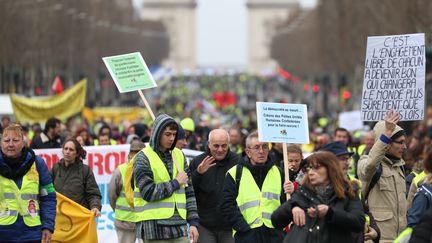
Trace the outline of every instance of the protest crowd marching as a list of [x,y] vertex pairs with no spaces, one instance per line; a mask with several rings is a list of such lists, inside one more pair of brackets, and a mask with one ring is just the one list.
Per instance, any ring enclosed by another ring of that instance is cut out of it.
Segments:
[[[155,104],[156,116],[147,105],[147,117],[111,120],[102,115],[91,121],[82,112],[65,119],[49,117],[42,123],[25,123],[4,115],[1,120],[0,185],[0,242],[103,242],[208,243],[276,243],[281,242],[290,243],[431,242],[432,216],[432,106],[418,108],[392,106],[388,109],[362,108],[362,128],[350,129],[357,117],[343,123],[338,113],[323,114],[314,109],[309,114],[305,105],[287,103],[298,99],[291,85],[284,84],[279,78],[257,78],[252,85],[241,76],[227,76],[215,83],[210,76],[172,78],[171,82],[160,87],[161,92],[150,95]],[[365,88],[364,96],[373,100],[377,86]],[[417,98],[424,102],[424,89],[419,89]],[[115,234],[100,236],[101,229],[110,230]],[[108,220],[114,221],[112,225],[101,227]],[[281,137],[295,142],[280,142]],[[367,114],[381,119],[368,119]]]
[[[369,240],[376,242],[391,242],[408,227],[416,229],[416,224],[429,224],[426,217],[431,217],[428,208],[432,198],[429,174],[432,164],[430,149],[430,138],[432,134],[431,113],[425,122],[412,122],[410,127],[402,128],[396,124],[399,120],[398,113],[389,112],[386,118],[367,130],[352,132],[329,123],[325,126],[310,128],[310,143],[288,145],[289,180],[285,180],[282,147],[280,143],[265,143],[258,141],[258,133],[237,123],[211,125],[186,117],[172,117],[162,114],[157,117],[152,127],[147,124],[135,122],[119,131],[118,125],[103,121],[90,126],[77,117],[71,122],[65,123],[55,118],[47,119],[43,131],[38,124],[27,126],[13,124],[8,116],[2,118],[2,145],[1,170],[2,180],[27,176],[32,167],[13,167],[13,159],[9,157],[10,147],[18,146],[20,156],[15,159],[29,161],[34,159],[37,167],[43,160],[39,157],[34,157],[34,149],[62,148],[63,158],[51,169],[49,178],[48,167],[39,172],[41,186],[47,189],[47,195],[39,197],[41,201],[36,208],[40,210],[42,225],[38,227],[38,232],[54,232],[55,200],[50,194],[56,191],[63,193],[81,205],[92,210],[95,215],[100,215],[101,205],[101,195],[92,171],[79,158],[88,146],[115,146],[121,144],[130,144],[129,155],[113,173],[109,186],[109,201],[115,213],[115,226],[119,242],[135,242],[136,237],[145,240],[156,240],[179,239],[171,242],[188,242],[179,240],[188,237],[194,242],[282,242],[285,235],[295,231],[293,225],[305,225],[311,217],[324,218],[323,227],[328,227],[329,242],[361,242]],[[331,180],[325,184],[314,184],[313,178],[323,167],[337,171],[340,175],[329,173],[329,178],[341,177],[336,181]],[[7,234],[17,228],[10,226],[0,226],[0,234],[5,242],[21,242],[13,240],[16,235]],[[47,236],[43,233],[38,235],[28,230],[20,239],[31,242]],[[132,187],[135,205],[133,211],[126,198],[125,185]],[[181,152],[183,148],[203,152],[189,161]],[[315,209],[305,195],[310,195],[321,203]],[[30,227],[23,216],[20,220],[20,227]],[[132,175],[127,176],[127,163],[135,163],[130,169]],[[76,169],[66,165],[76,160]],[[417,233],[429,235],[428,231],[419,229]],[[381,174],[377,179],[373,179],[379,169]],[[167,204],[172,204],[170,209],[163,209]],[[335,189],[342,186],[342,194]],[[132,182],[127,182],[124,178],[132,178]],[[285,193],[292,194],[287,200]],[[259,201],[265,205],[259,208]],[[23,157],[23,151],[29,155]]]

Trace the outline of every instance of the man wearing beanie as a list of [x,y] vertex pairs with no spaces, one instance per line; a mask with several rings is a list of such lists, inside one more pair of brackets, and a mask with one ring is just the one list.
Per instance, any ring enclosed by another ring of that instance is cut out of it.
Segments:
[[[137,153],[133,167],[133,173],[136,187],[138,187],[141,197],[137,198],[134,203],[135,208],[139,210],[137,217],[137,237],[143,239],[145,243],[149,242],[178,243],[187,243],[191,242],[196,243],[198,239],[198,215],[195,197],[193,187],[185,171],[188,171],[186,159],[181,150],[175,148],[178,135],[178,125],[173,118],[165,114],[161,114],[155,119],[149,143],[149,146]],[[187,222],[190,226],[188,231]]]
[[405,229],[407,222],[406,218],[407,208],[405,179],[403,169],[404,162],[402,158],[403,153],[406,148],[406,138],[404,130],[396,124],[400,119],[400,114],[393,110],[388,112],[384,120],[377,123],[374,128],[376,140],[368,155],[361,156],[358,166],[358,174],[363,186],[363,196],[369,205],[371,213],[373,214],[381,231],[381,242],[393,242],[396,237]]

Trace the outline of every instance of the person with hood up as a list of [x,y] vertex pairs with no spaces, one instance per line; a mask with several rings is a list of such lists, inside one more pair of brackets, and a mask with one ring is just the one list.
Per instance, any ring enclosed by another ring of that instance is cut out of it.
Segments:
[[404,162],[402,158],[402,154],[406,148],[406,138],[404,130],[396,124],[400,121],[400,115],[397,111],[391,110],[386,115],[384,121],[380,121],[375,125],[374,129],[376,140],[368,155],[363,155],[360,159],[358,165],[358,174],[363,186],[362,190],[364,199],[367,201],[371,212],[374,216],[377,223],[381,231],[381,242],[392,242],[405,228],[407,224],[406,213],[407,215],[407,208],[405,178],[403,170]]
[[234,242],[230,226],[222,217],[219,206],[219,200],[222,196],[222,192],[225,176],[228,170],[235,165],[239,163],[240,156],[229,149],[230,138],[228,132],[223,129],[214,129],[209,134],[207,147],[205,152],[199,155],[192,160],[190,164],[192,179],[198,207],[199,219],[200,226],[199,228],[200,238],[199,242],[208,243],[227,243]]
[[[178,125],[173,118],[165,114],[159,114],[154,121],[152,132],[148,146],[136,154],[133,166],[133,174],[136,186],[139,190],[141,198],[135,201],[135,208],[143,208],[138,214],[137,233],[137,237],[142,239],[146,242],[157,242],[190,243],[188,235],[192,243],[196,243],[198,239],[198,215],[194,191],[191,183],[186,172],[188,169],[187,162],[183,152],[175,147],[177,139]],[[187,222],[190,225],[188,233]]]

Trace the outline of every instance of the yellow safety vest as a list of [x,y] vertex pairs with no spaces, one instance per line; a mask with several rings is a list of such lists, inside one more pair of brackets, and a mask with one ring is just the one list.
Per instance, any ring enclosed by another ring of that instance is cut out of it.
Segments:
[[417,186],[418,189],[421,185],[421,183],[423,183],[423,181],[426,176],[427,175],[425,171],[420,172],[422,173],[417,174],[414,178],[412,183]]
[[[95,147],[96,146],[99,146],[99,140],[98,139],[94,139],[93,143]],[[110,145],[117,145],[117,141],[113,139],[110,139]]]
[[356,178],[353,176],[349,174],[348,175],[349,180],[355,182],[358,186],[358,196],[360,200],[362,197],[362,185],[361,181]]
[[[41,225],[39,201],[38,202],[39,188],[39,175],[36,167],[36,163],[35,161],[30,169],[23,178],[22,181],[21,189],[19,189],[13,180],[0,176],[0,225],[10,225],[16,222],[19,213],[22,217],[25,224],[30,227]],[[34,203],[34,207],[32,209],[29,205]]]
[[[130,222],[137,222],[137,216],[136,212],[137,212],[143,209],[142,208],[135,204],[135,207],[133,208],[129,206],[126,200],[124,185],[125,185],[125,172],[128,164],[124,163],[124,164],[119,165],[118,169],[119,169],[122,179],[122,188],[119,196],[116,201],[115,212],[115,219]],[[134,194],[134,198],[140,197],[139,189],[135,186]]]
[[[239,208],[245,220],[251,228],[256,228],[260,227],[264,224],[267,228],[274,228],[271,222],[271,215],[280,205],[280,199],[282,188],[282,181],[279,169],[274,164],[268,172],[264,180],[261,190],[260,190],[248,168],[243,167],[242,175],[240,179],[239,191],[236,200]],[[237,166],[235,166],[228,171],[228,172],[235,181]],[[233,230],[233,235],[236,233]]]
[[[173,217],[175,208],[176,208],[181,218],[186,219],[186,196],[184,187],[181,187],[177,190],[169,197],[158,201],[150,202],[137,198],[134,202],[136,210],[141,212],[137,213],[138,221],[150,220],[167,219]],[[155,151],[151,147],[147,147],[142,150],[149,160],[151,169],[153,174],[153,179],[155,184],[169,182],[172,178],[176,178],[177,174],[178,174],[175,163],[173,163],[173,175],[171,179],[167,169],[162,161]],[[175,159],[180,167],[178,171],[184,171],[184,156],[181,150],[174,148],[172,152],[173,160]],[[141,195],[138,197],[142,198]]]
[[366,145],[365,144],[361,144],[358,148],[358,150],[357,151],[359,156],[361,156],[363,153],[366,147]]

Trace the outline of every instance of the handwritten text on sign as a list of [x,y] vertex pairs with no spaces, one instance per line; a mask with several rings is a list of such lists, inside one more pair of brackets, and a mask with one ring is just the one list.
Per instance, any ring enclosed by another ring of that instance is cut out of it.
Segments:
[[425,81],[425,53],[424,34],[410,34],[406,35],[368,37],[364,76],[363,89],[361,108],[361,118],[365,121],[374,121],[383,120],[386,112],[393,109],[398,111],[401,115],[401,120],[422,120],[424,115]]

